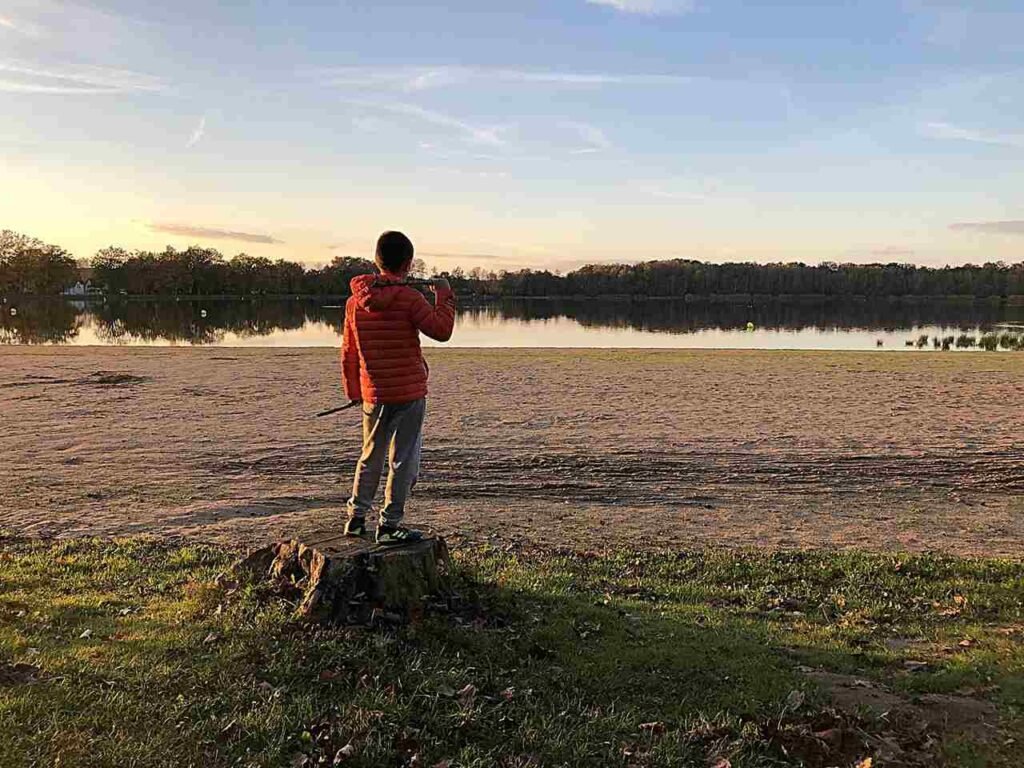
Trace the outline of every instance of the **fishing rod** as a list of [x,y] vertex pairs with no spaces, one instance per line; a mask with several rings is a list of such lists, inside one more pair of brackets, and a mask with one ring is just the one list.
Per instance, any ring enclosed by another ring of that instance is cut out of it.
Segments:
[[378,277],[373,284],[374,287],[402,286],[425,287],[433,287],[436,283],[434,279],[412,278],[405,278],[401,280],[388,280],[382,277]]
[[[405,278],[401,280],[391,280],[378,276],[372,283],[373,287],[407,286],[414,287],[426,287],[431,288],[436,285],[435,280],[431,279],[417,278]],[[322,309],[343,310],[345,306],[339,305],[323,305]]]
[[317,413],[315,417],[322,417],[334,414],[354,407],[360,404],[361,401],[352,401],[347,404],[342,406],[330,409]]

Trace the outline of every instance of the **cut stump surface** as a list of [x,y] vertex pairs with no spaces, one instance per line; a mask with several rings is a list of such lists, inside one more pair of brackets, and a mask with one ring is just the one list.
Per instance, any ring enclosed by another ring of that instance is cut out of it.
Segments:
[[447,545],[441,537],[428,537],[414,544],[384,547],[335,533],[324,532],[298,540],[281,541],[251,552],[232,568],[233,576],[238,579],[267,580],[299,600],[297,615],[304,619],[320,623],[402,623],[421,614],[426,603],[433,598],[443,599],[450,591],[450,561]]

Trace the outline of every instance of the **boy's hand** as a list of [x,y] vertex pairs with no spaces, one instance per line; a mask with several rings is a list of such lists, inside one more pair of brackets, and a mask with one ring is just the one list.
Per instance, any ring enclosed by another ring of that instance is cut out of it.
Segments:
[[451,289],[449,282],[446,278],[434,278],[431,290],[436,293],[439,290],[446,290],[450,291]]

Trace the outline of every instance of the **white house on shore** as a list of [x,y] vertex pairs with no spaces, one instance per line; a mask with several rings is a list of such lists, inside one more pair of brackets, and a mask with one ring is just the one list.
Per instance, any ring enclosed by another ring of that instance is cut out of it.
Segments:
[[63,291],[63,295],[68,296],[83,296],[98,295],[102,294],[102,290],[92,282],[94,269],[87,267],[78,267],[78,280]]

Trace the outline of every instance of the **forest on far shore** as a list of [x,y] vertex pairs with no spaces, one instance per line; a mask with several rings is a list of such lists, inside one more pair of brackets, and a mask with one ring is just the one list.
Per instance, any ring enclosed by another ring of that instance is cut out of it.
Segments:
[[[486,297],[631,296],[664,297],[758,295],[762,296],[883,297],[970,297],[990,299],[1024,295],[1024,262],[935,267],[908,264],[774,263],[711,263],[681,258],[625,264],[590,264],[565,274],[542,270],[495,271],[456,269],[428,274],[448,278],[459,294]],[[194,246],[179,250],[169,246],[161,252],[104,248],[88,261],[88,277],[94,287],[107,294],[149,296],[308,296],[347,295],[350,278],[376,270],[371,260],[338,256],[325,266],[308,267],[296,262],[255,257],[242,253],[228,259],[216,249]],[[57,295],[83,278],[81,266],[65,249],[7,230],[0,232],[0,294]],[[427,264],[417,258],[413,271],[417,276],[428,276]]]

